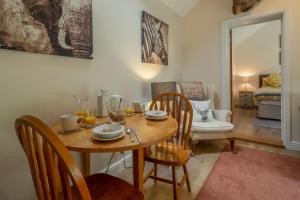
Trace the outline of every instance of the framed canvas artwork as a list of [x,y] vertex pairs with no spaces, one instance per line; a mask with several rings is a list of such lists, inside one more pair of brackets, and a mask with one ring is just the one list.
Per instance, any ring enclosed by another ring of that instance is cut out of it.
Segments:
[[93,53],[92,17],[92,0],[0,0],[0,48],[3,49],[17,50],[35,53],[66,56],[81,58],[92,59]]
[[165,23],[144,11],[142,13],[142,62],[145,63],[157,64],[164,65],[168,65],[168,38],[169,26]]

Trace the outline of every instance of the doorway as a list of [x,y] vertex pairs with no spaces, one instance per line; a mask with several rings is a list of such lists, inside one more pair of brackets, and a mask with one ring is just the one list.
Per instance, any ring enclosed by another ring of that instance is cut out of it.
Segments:
[[281,37],[282,33],[281,26],[281,20],[274,20],[255,24],[239,26],[231,29],[230,33],[231,79],[231,107],[233,114],[233,122],[235,125],[234,133],[236,138],[239,139],[283,147],[283,143],[281,138]]
[[[281,29],[282,33],[280,42],[281,44],[281,52],[280,56],[281,62],[281,75],[282,79],[281,94],[281,139],[285,147],[294,150],[295,146],[291,140],[290,125],[290,91],[289,72],[287,57],[288,52],[287,49],[288,44],[287,41],[287,11],[282,11],[278,12],[274,12],[260,15],[252,15],[230,19],[222,22],[222,45],[222,58],[222,92],[221,104],[223,109],[232,109],[233,101],[234,101],[232,92],[232,82],[231,78],[233,73],[231,66],[232,62],[230,54],[230,39],[231,29],[243,26],[257,24],[277,20],[281,20]],[[265,143],[264,141],[254,141],[259,142]]]

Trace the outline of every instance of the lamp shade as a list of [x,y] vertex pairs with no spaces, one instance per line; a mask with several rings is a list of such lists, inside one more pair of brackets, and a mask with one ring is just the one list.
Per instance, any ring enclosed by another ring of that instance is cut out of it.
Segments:
[[242,83],[243,82],[249,82],[250,80],[250,76],[241,76]]

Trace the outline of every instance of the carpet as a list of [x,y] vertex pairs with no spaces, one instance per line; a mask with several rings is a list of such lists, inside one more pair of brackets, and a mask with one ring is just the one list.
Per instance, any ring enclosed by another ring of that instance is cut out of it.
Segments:
[[300,199],[300,159],[282,155],[244,148],[240,148],[239,153],[235,155],[230,152],[222,152],[213,169],[196,198],[196,200],[293,200]]
[[256,118],[254,124],[255,126],[260,127],[270,128],[277,129],[281,129],[281,121],[275,120],[262,119]]

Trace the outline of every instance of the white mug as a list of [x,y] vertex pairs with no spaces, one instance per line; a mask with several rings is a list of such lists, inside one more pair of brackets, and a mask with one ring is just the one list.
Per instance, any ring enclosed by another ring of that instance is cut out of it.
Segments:
[[73,131],[77,128],[77,121],[78,117],[73,114],[66,114],[61,116],[61,121],[62,129],[64,132],[68,132]]

